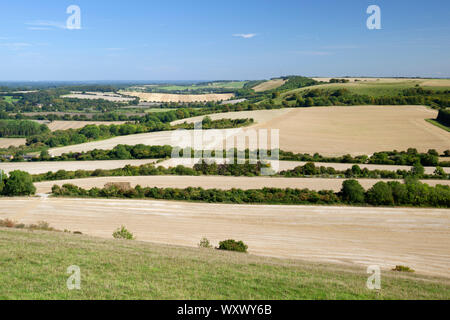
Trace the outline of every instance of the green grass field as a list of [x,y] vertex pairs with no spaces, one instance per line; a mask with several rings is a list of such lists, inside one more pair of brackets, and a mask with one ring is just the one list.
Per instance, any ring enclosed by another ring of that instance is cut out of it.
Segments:
[[287,96],[297,93],[300,93],[309,90],[315,89],[334,90],[344,88],[355,94],[368,95],[376,97],[383,96],[394,96],[400,94],[404,89],[413,88],[418,84],[427,89],[442,91],[443,90],[449,90],[450,86],[423,86],[424,80],[407,80],[401,81],[401,80],[393,82],[385,81],[379,80],[381,81],[370,81],[364,82],[364,81],[345,83],[339,83],[323,84],[302,88],[292,90],[281,93],[279,97],[273,100],[277,104],[281,104],[283,100]]
[[[195,91],[210,89],[228,89],[235,90],[242,89],[248,81],[228,81],[226,82],[212,82],[207,85],[203,84],[181,85],[153,85],[143,86],[146,87],[151,88],[154,92],[158,92],[159,90],[166,91],[190,91],[197,90]],[[131,86],[130,90],[134,90],[135,88]]]
[[14,103],[18,101],[18,99],[16,99],[11,96],[4,96],[4,100],[10,103]]
[[[450,279],[428,277],[414,274],[383,271],[381,281],[382,290],[374,291],[366,288],[367,275],[364,268],[284,260],[206,249],[188,248],[121,240],[105,240],[67,233],[19,230],[0,228],[0,299],[450,299]],[[68,277],[67,268],[72,265],[80,266],[81,273],[81,290],[68,290],[66,284]]]

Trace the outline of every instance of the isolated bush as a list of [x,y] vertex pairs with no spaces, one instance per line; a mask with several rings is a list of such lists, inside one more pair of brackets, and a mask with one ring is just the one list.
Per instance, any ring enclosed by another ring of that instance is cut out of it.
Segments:
[[411,272],[409,273],[415,272],[414,270],[407,266],[398,265],[393,269],[392,270],[392,271],[403,272]]
[[219,244],[219,250],[235,251],[240,252],[247,252],[248,246],[241,241],[238,241],[231,239],[223,241],[222,240]]
[[199,241],[198,247],[203,248],[212,248],[212,245],[211,245],[209,240],[205,237],[203,237],[200,242]]
[[121,226],[121,228],[119,228],[113,233],[113,237],[117,239],[123,239],[130,240],[134,240],[134,238],[133,234],[126,229],[125,226]]

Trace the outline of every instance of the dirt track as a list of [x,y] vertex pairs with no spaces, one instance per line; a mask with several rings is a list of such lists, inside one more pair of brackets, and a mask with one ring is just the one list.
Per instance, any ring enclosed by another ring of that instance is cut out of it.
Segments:
[[[341,190],[342,184],[345,179],[300,178],[257,177],[239,177],[217,176],[132,176],[126,177],[107,177],[76,179],[69,180],[49,181],[34,183],[37,189],[36,193],[50,193],[53,185],[73,184],[86,189],[90,189],[94,187],[103,188],[106,183],[111,182],[129,182],[133,187],[137,185],[144,187],[175,188],[200,187],[207,189],[214,189],[212,188],[227,190],[234,188],[247,189],[258,189],[266,187],[281,188],[297,188],[302,189],[307,188],[311,190],[332,190],[336,192]],[[379,181],[390,181],[387,179],[358,179],[360,183],[366,190]],[[424,180],[424,182],[432,186],[437,184],[450,185],[450,180]]]
[[450,266],[450,232],[450,209],[330,207],[296,206],[266,206],[206,204],[159,201],[96,199],[36,199],[1,199],[0,219],[8,218],[24,223],[49,222],[52,226],[62,230],[80,231],[89,235],[110,238],[114,230],[124,224],[139,240],[178,245],[195,246],[204,235],[216,246],[219,241],[230,238],[242,240],[249,245],[249,251],[254,254],[323,262],[333,262],[362,265],[379,265],[383,268],[391,268],[397,265],[407,265],[418,272],[449,277],[448,271]]

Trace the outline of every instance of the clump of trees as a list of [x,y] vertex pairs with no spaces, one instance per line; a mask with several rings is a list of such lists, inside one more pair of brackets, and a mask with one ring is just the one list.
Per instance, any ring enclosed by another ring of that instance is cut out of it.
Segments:
[[26,137],[46,133],[50,131],[48,127],[44,124],[40,124],[36,122],[32,121],[24,120],[0,120],[0,137]]
[[443,109],[439,110],[439,115],[438,113],[437,121],[441,123],[446,126],[449,126],[450,128],[450,109]]
[[226,240],[219,242],[219,246],[218,249],[220,250],[233,251],[246,253],[248,248],[248,246],[242,241],[237,241],[233,239],[229,239],[227,240]]
[[1,179],[0,182],[0,195],[7,196],[27,196],[35,194],[36,190],[33,184],[33,178],[29,173],[17,170],[9,173],[9,177],[2,172],[0,172]]

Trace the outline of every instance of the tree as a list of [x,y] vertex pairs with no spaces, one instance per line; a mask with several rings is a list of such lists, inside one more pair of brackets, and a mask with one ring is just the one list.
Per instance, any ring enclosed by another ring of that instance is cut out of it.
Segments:
[[29,173],[17,170],[13,171],[9,174],[9,178],[6,181],[5,186],[3,190],[3,194],[10,196],[18,196],[31,195],[35,193],[36,189],[33,184],[32,176]]
[[374,186],[368,190],[366,195],[368,203],[375,205],[392,205],[394,204],[394,200],[393,193],[391,187],[386,183],[381,181],[377,183]]
[[364,189],[357,180],[347,180],[343,182],[343,183],[341,191],[341,196],[343,200],[349,203],[363,203],[365,198],[365,191]]
[[425,170],[423,166],[418,162],[416,162],[413,166],[411,170],[411,174],[414,176],[419,178],[423,176],[425,172]]

